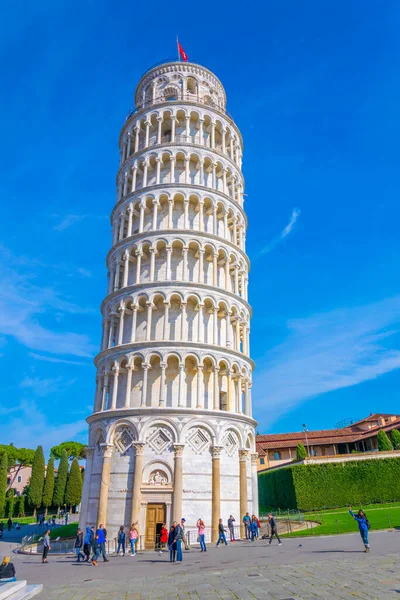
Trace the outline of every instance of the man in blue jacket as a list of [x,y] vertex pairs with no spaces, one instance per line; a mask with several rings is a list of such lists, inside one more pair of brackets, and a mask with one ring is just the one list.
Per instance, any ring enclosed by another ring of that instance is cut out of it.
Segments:
[[107,532],[103,524],[100,524],[98,529],[97,531],[99,548],[101,553],[103,557],[103,562],[108,562],[108,560],[106,556],[106,538]]

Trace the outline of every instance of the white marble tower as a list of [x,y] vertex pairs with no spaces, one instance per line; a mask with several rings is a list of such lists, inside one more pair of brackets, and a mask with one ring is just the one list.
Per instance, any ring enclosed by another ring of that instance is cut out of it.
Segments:
[[238,524],[245,511],[258,513],[255,439],[251,400],[252,368],[249,348],[250,310],[247,294],[249,262],[245,252],[246,216],[243,209],[242,140],[240,132],[226,110],[226,96],[222,84],[210,70],[194,63],[166,62],[149,69],[140,80],[134,97],[137,108],[130,113],[119,136],[120,166],[117,176],[117,200],[111,216],[112,246],[107,256],[108,292],[102,304],[103,328],[101,351],[96,357],[97,383],[93,414],[89,418],[89,444],[80,525],[105,523],[112,536],[120,526],[136,521],[149,546],[154,542],[156,522],[185,518],[189,530],[200,516],[212,530],[215,539],[218,520],[235,514]]

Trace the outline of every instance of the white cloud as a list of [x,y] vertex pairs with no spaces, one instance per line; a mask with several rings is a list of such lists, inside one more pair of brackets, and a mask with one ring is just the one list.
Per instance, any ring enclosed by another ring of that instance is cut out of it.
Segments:
[[76,379],[71,380],[67,381],[63,380],[62,377],[54,378],[53,379],[49,378],[41,379],[43,378],[26,376],[21,380],[19,387],[22,389],[26,389],[30,390],[34,393],[35,397],[44,397],[59,391],[64,390],[69,387],[74,383],[75,383]]
[[[2,282],[2,292],[0,296],[0,335],[13,337],[20,343],[31,349],[60,355],[65,354],[86,357],[91,357],[97,350],[86,335],[67,331],[54,331],[40,324],[41,318],[50,315],[54,317],[56,313],[83,314],[90,314],[95,313],[91,307],[83,307],[67,300],[60,296],[56,290],[43,284],[39,285],[32,283],[32,279],[38,275],[38,264],[23,257],[15,257],[6,249],[0,247],[0,258],[4,260],[0,266],[0,278]],[[34,274],[29,271],[33,266]]]
[[294,227],[300,215],[300,209],[294,208],[291,215],[289,222],[279,234],[268,244],[261,250],[260,255],[264,254],[269,252],[275,247],[286,237],[290,234]]
[[12,412],[19,412],[18,416],[8,420],[7,425],[2,432],[3,443],[12,443],[17,446],[36,448],[38,445],[42,445],[47,459],[51,447],[67,440],[76,440],[85,443],[87,439],[88,426],[85,420],[81,419],[72,423],[56,424],[54,417],[54,412],[51,412],[51,424],[45,413],[40,410],[35,403],[31,401],[24,401]]
[[[61,220],[57,224],[53,226],[53,230],[60,232],[64,231],[72,226],[81,222],[86,219],[97,220],[102,220],[108,218],[104,215],[100,215],[78,214],[70,214],[61,218]],[[54,214],[52,218],[60,218],[59,215]]]
[[391,337],[400,330],[400,295],[382,301],[359,307],[334,310],[301,319],[295,319],[288,322],[288,337],[284,342],[273,349],[259,362],[259,369],[255,371],[254,382],[254,403],[260,417],[268,412],[268,423],[277,418],[305,400],[317,395],[358,384],[373,379],[400,367],[400,351],[390,347]]
[[60,363],[81,366],[92,366],[92,362],[83,362],[65,359],[56,358],[56,357],[47,356],[39,354],[32,352],[31,351],[28,355],[37,360],[49,362],[54,363]]

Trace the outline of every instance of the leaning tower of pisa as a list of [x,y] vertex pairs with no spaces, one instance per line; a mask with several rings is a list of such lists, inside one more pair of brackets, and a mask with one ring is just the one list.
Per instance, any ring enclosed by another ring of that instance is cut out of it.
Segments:
[[201,516],[215,538],[218,520],[234,515],[239,524],[245,511],[258,513],[257,473],[251,395],[253,362],[250,358],[249,336],[251,311],[248,301],[249,261],[245,253],[246,217],[243,207],[242,136],[226,109],[225,88],[211,71],[194,63],[165,62],[146,71],[136,88],[134,109],[126,119],[119,137],[120,165],[117,177],[117,199],[111,215],[112,245],[107,257],[108,291],[102,304],[103,328],[101,349],[95,360],[97,370],[94,412],[88,419],[89,439],[81,518],[81,525],[105,523],[112,536],[122,524],[139,523],[140,533],[148,546],[153,545],[160,523],[185,518],[189,530]]

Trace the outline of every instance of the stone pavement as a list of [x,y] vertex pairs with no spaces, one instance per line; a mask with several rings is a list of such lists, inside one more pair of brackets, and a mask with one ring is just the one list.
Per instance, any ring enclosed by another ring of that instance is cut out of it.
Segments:
[[371,552],[365,555],[359,534],[309,538],[285,539],[282,546],[267,547],[263,540],[254,543],[242,542],[219,548],[209,546],[206,555],[195,548],[184,554],[184,562],[171,564],[166,553],[160,556],[155,552],[145,552],[134,557],[111,557],[108,563],[100,562],[98,567],[73,562],[72,557],[50,556],[48,565],[40,565],[40,557],[17,555],[15,559],[18,578],[26,578],[29,583],[44,583],[44,592],[37,598],[49,600],[170,600],[174,599],[237,600],[257,599],[264,600],[348,600],[357,598],[364,600],[400,600],[400,531],[371,533]]

